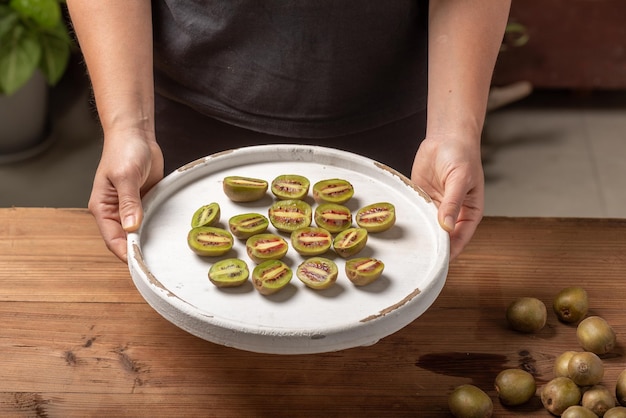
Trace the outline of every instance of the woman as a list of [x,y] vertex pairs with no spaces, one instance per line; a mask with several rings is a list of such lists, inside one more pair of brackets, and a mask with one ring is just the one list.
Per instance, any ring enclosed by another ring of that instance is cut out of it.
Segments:
[[95,2],[88,0],[66,1],[89,70],[104,135],[104,145],[89,204],[108,248],[121,259],[126,261],[126,232],[137,230],[142,220],[140,196],[163,177],[164,171],[214,151],[257,143],[288,142],[333,146],[366,155],[404,172],[438,204],[438,221],[451,236],[451,259],[457,256],[468,243],[483,215],[484,183],[480,153],[480,140],[492,72],[505,28],[510,1],[500,0],[360,1],[219,1],[149,0]]

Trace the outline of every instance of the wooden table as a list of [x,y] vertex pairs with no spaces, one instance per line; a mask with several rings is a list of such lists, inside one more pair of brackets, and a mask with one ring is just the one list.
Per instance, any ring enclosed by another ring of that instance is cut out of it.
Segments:
[[215,345],[190,335],[169,323],[144,302],[132,283],[127,267],[106,250],[91,215],[84,209],[0,208],[0,417],[169,416],[269,417],[290,416],[392,416],[447,417],[447,397],[456,385],[473,382],[494,398],[494,416],[551,416],[542,408],[538,395],[524,407],[504,408],[496,398],[492,381],[503,368],[521,367],[534,373],[539,387],[552,378],[553,358],[565,350],[579,350],[574,327],[559,323],[550,308],[547,327],[533,335],[518,334],[507,327],[503,310],[517,296],[537,296],[549,306],[559,289],[572,285],[583,285],[590,295],[591,313],[604,317],[616,329],[619,344],[611,354],[604,357],[606,371],[603,383],[612,390],[618,373],[625,368],[624,349],[626,338],[626,220],[485,218],[465,253],[451,265],[447,284],[435,304],[415,322],[373,346],[319,355],[285,356],[255,354]]

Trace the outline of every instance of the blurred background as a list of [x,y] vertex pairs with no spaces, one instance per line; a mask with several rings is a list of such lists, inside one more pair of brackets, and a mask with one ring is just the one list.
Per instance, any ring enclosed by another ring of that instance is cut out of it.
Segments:
[[[512,216],[584,217],[626,217],[626,191],[623,183],[626,177],[626,28],[622,21],[626,13],[626,2],[620,0],[513,0],[510,24],[496,68],[483,139],[483,159],[486,183],[486,200],[485,215]],[[34,144],[2,144],[2,131],[12,124],[33,127],[37,116],[31,104],[21,108],[7,101],[16,94],[8,95],[0,87],[0,207],[86,207],[102,144],[102,135],[98,124],[85,70],[78,51],[69,52],[68,62],[54,87],[44,87],[45,95],[37,101],[45,104],[42,133]]]

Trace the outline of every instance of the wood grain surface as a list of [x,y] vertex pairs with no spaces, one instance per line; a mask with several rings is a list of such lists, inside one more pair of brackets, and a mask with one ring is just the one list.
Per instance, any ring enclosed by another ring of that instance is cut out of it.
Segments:
[[[551,416],[542,406],[538,395],[522,407],[506,408],[499,403],[493,385],[496,375],[505,368],[519,367],[532,372],[539,389],[552,378],[552,361],[565,350],[581,350],[575,335],[576,326],[559,323],[550,307],[558,290],[575,284],[586,288],[590,298],[590,315],[601,315],[615,328],[618,346],[603,358],[605,367],[604,384],[613,391],[618,373],[625,369],[624,352],[626,337],[626,220],[597,219],[485,218],[465,252],[451,266],[446,286],[433,306],[409,326],[369,347],[315,355],[281,356],[250,353],[209,343],[174,327],[146,304],[133,285],[127,267],[106,250],[92,216],[84,209],[10,208],[0,210],[0,416],[19,417],[172,417],[258,417],[303,416],[380,417],[384,416],[449,417],[447,397],[456,386],[469,382],[483,388],[494,400],[494,417],[519,416]],[[548,325],[536,334],[521,334],[509,329],[504,316],[506,306],[518,296],[534,296],[544,301],[548,307]]]

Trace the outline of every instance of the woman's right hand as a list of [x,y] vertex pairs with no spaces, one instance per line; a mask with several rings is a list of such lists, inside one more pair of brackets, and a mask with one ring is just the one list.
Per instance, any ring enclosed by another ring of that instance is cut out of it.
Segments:
[[95,218],[106,245],[117,257],[126,262],[126,233],[137,229],[141,223],[143,215],[140,196],[163,177],[163,156],[154,135],[154,98],[152,16],[150,0],[108,0],[103,2],[86,0],[66,0],[77,39],[89,73],[99,117],[105,136],[103,151],[96,173],[88,206]]
[[104,145],[101,157],[95,176],[88,207],[95,219],[107,247],[112,252],[123,262],[127,262],[127,233],[137,230],[142,222],[143,212],[141,197],[163,177],[163,156],[160,148],[153,137],[147,138],[144,132],[126,132],[121,134],[110,134],[105,137]]

